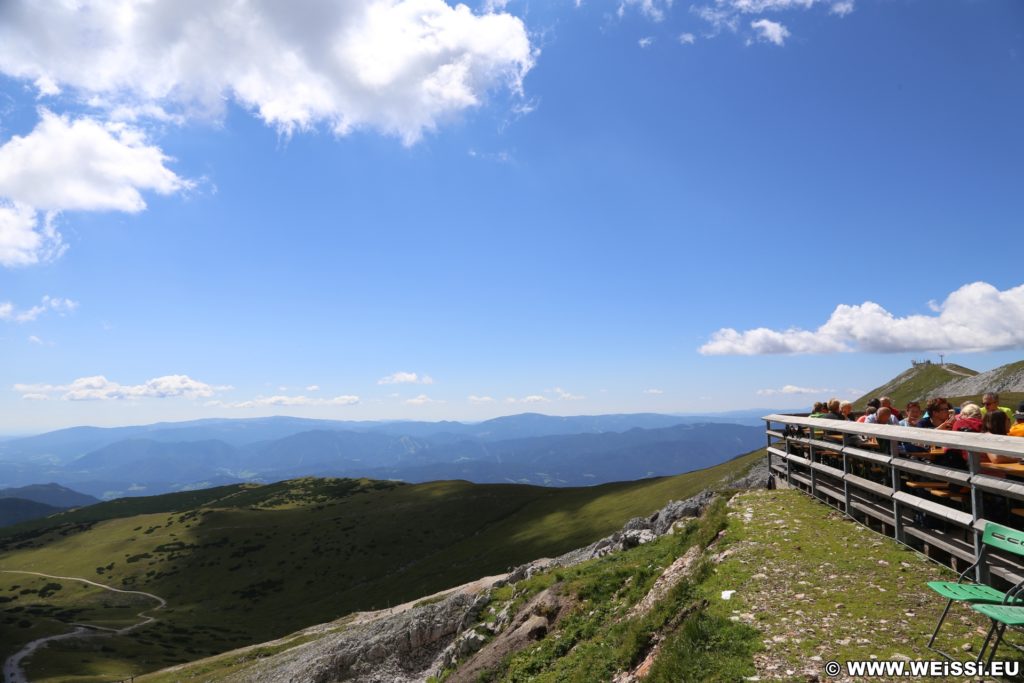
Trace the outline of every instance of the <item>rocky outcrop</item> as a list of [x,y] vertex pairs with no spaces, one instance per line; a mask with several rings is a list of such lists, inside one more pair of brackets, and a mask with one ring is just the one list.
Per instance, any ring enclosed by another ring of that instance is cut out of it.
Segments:
[[361,623],[336,634],[328,635],[286,651],[264,664],[249,668],[235,680],[256,683],[282,683],[300,681],[315,683],[350,681],[361,683],[408,683],[425,680],[427,672],[460,631],[473,624],[489,600],[486,593],[478,594],[457,592],[443,600]]
[[[489,628],[498,635],[469,659],[461,659],[462,663],[446,680],[452,683],[470,683],[478,680],[481,673],[494,668],[507,656],[546,636],[576,604],[573,600],[561,595],[556,586],[543,591],[530,600],[517,614],[502,625],[500,618]],[[443,662],[437,673],[455,662],[456,658]]]
[[1004,366],[970,377],[955,379],[942,385],[929,394],[936,396],[966,396],[977,395],[978,399],[986,392],[1024,392],[1024,363],[1019,362]]

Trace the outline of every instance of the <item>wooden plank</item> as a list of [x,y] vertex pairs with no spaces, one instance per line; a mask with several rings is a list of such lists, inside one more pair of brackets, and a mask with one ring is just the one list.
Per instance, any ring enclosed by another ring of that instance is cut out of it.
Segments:
[[764,421],[810,427],[817,429],[906,442],[918,442],[966,450],[996,453],[1024,459],[1024,441],[1018,437],[931,429],[862,423],[848,421],[773,414],[763,417]]
[[972,477],[971,482],[974,486],[985,491],[1014,498],[1020,500],[1024,500],[1024,484],[1000,478],[979,474]]
[[787,454],[785,451],[772,447],[768,447],[767,450],[768,453],[784,458],[785,458]]
[[807,486],[811,486],[811,481],[809,477],[806,477],[795,472],[790,472],[790,479],[803,483]]
[[901,471],[910,472],[965,485],[969,485],[971,476],[969,472],[930,464],[923,462],[910,460],[903,458],[895,458],[892,462],[892,466]]
[[766,434],[780,439],[784,439],[786,435],[782,432],[780,432],[773,430],[770,429],[766,430]]
[[784,457],[788,460],[797,464],[807,467],[812,463],[808,458],[805,458],[795,454],[785,454]]
[[843,470],[817,462],[811,464],[811,468],[817,471],[822,472],[831,476],[841,479],[843,478],[844,474]]
[[816,482],[816,490],[832,498],[841,502],[845,502],[845,494],[841,489],[829,484],[819,481]]
[[892,488],[879,483],[861,477],[853,474],[846,474],[844,479],[852,485],[864,489],[868,490],[878,495],[890,498],[894,492]]
[[973,522],[972,515],[929,500],[914,496],[902,491],[893,493],[892,499],[903,504],[928,513],[940,518],[946,519],[961,526],[970,527]]
[[908,522],[904,526],[904,534],[915,537],[946,552],[972,563],[976,560],[973,545],[946,532],[941,530],[919,528]]
[[884,508],[876,504],[857,499],[853,499],[850,504],[851,507],[872,517],[877,520],[894,527],[894,517],[890,511],[887,512]]
[[884,465],[888,465],[892,459],[891,455],[886,455],[881,453],[869,451],[860,448],[847,446],[842,449],[844,454],[860,459],[865,460]]

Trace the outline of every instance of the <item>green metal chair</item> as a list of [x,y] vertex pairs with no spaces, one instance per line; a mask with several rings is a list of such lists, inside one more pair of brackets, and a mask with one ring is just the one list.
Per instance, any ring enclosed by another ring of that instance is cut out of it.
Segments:
[[[949,655],[938,650],[932,646],[953,602],[968,602],[974,609],[981,611],[978,607],[1002,607],[1008,609],[1019,609],[1024,616],[1024,607],[1015,607],[1011,605],[1024,605],[1024,601],[1015,596],[1021,585],[1020,583],[1005,593],[984,584],[963,582],[984,560],[989,548],[1000,549],[1024,556],[1024,532],[988,521],[985,527],[982,539],[982,549],[977,561],[963,572],[956,582],[938,581],[928,582],[928,587],[949,600],[929,641],[927,647],[950,659]],[[985,643],[986,646],[997,624],[993,620],[993,626]],[[1005,624],[999,632],[996,647],[1001,639]],[[982,658],[979,652],[978,662]]]

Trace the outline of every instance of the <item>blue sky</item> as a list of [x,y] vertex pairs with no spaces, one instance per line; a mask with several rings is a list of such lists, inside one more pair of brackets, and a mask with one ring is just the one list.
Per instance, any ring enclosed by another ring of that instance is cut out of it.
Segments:
[[0,14],[0,433],[29,432],[70,425],[284,414],[343,419],[479,419],[529,410],[556,414],[701,411],[802,405],[827,395],[851,396],[882,383],[919,358],[946,358],[981,371],[1021,358],[1024,339],[1024,280],[1018,244],[1024,201],[1024,6],[1017,2],[751,0],[489,3],[457,8],[440,0],[359,0],[338,8],[310,1],[284,19],[257,3],[210,3],[191,15],[172,2],[133,12],[114,0],[73,11],[12,1]]

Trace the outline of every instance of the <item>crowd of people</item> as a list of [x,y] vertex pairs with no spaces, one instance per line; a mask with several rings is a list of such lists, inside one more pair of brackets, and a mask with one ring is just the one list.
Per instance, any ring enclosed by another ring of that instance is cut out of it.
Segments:
[[1020,402],[1015,410],[1000,405],[999,393],[989,392],[983,395],[980,405],[973,402],[965,402],[954,408],[946,397],[930,398],[923,407],[919,401],[910,401],[902,411],[892,405],[892,399],[886,396],[871,399],[862,415],[854,418],[852,402],[835,399],[814,404],[810,417],[843,420],[854,420],[864,423],[884,424],[956,431],[999,434],[1024,437],[1024,401]]

